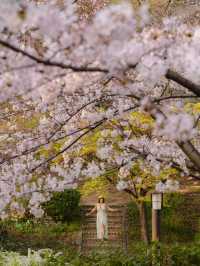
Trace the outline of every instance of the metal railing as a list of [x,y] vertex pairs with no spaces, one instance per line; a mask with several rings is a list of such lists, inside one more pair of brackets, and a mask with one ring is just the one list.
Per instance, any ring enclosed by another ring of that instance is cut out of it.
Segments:
[[125,206],[127,205],[123,206],[122,222],[123,226],[123,248],[126,252],[127,251],[128,245],[128,233],[127,218],[127,206]]
[[[121,240],[122,242],[122,248],[126,251],[127,251],[128,245],[128,233],[127,216],[127,206],[125,205],[109,205],[110,207],[119,209],[120,208],[122,213],[121,214],[121,222],[122,226],[121,230],[122,236]],[[83,205],[81,209],[81,217],[82,223],[81,228],[80,239],[79,244],[80,242],[79,251],[81,252],[83,251],[84,245],[84,239],[85,221],[85,209],[91,208],[94,206],[90,205]]]

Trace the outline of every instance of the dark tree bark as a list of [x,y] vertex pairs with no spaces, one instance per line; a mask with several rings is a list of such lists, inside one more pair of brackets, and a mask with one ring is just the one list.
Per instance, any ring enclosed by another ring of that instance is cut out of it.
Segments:
[[146,203],[144,201],[140,201],[138,204],[139,214],[140,222],[141,238],[146,244],[149,244],[149,234],[147,218],[147,212]]
[[185,141],[187,142],[177,142],[178,145],[190,160],[199,171],[200,169],[200,154],[199,152],[190,141]]

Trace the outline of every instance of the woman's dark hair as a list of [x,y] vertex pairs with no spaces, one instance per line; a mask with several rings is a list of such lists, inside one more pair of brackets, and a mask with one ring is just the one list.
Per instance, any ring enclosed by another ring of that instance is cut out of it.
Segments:
[[101,201],[102,199],[104,204],[105,202],[105,198],[104,197],[100,197],[99,199],[98,197],[98,203],[102,202]]

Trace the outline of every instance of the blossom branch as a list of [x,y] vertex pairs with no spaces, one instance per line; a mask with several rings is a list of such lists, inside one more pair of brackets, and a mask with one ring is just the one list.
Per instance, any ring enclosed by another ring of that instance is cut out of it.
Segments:
[[[1,45],[13,51],[14,52],[19,53],[24,56],[36,62],[45,66],[49,66],[56,67],[63,69],[68,69],[77,72],[96,72],[109,73],[109,70],[105,68],[101,67],[84,66],[77,66],[70,64],[66,64],[61,62],[42,59],[29,53],[28,52],[21,49],[15,45],[8,42],[2,39],[0,39],[0,45]],[[168,79],[174,81],[179,84],[191,91],[198,96],[200,96],[200,86],[187,79],[175,71],[170,69],[169,68],[165,76]],[[133,69],[137,66],[137,63],[133,65],[129,65],[128,68]]]
[[61,62],[48,60],[43,59],[29,53],[28,52],[21,49],[17,46],[6,41],[2,39],[0,39],[0,45],[11,50],[16,53],[18,53],[36,62],[45,66],[49,66],[56,67],[63,69],[67,69],[72,70],[76,72],[97,72],[108,73],[108,70],[104,68],[99,67],[81,66],[75,66],[71,64],[66,64]]
[[37,166],[30,170],[30,172],[34,172],[34,171],[42,166],[42,165],[47,164],[53,160],[61,154],[62,154],[69,149],[81,139],[90,132],[94,130],[100,126],[104,121],[104,120],[100,122],[96,125],[91,127],[86,131],[79,136],[63,149],[57,153],[50,157],[48,159],[41,163],[37,165]]
[[187,79],[181,75],[174,71],[169,69],[166,74],[165,77],[170,80],[174,81],[179,84],[186,88],[190,91],[194,93],[195,95],[200,96],[200,85],[198,85]]

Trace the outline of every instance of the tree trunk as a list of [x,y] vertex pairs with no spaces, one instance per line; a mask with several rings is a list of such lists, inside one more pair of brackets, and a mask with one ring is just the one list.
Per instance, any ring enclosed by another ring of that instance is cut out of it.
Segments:
[[139,212],[140,222],[141,238],[146,244],[149,244],[148,226],[147,219],[147,214],[146,203],[143,201],[142,201],[138,203]]
[[190,141],[185,141],[187,142],[181,142],[183,143],[179,142],[177,143],[178,145],[187,156],[194,165],[196,168],[200,170],[200,154],[199,152],[193,145]]
[[170,80],[172,80],[186,88],[190,91],[194,93],[195,95],[200,96],[200,88],[199,84],[196,84],[183,76],[180,74],[174,71],[169,69],[166,74],[165,77]]

